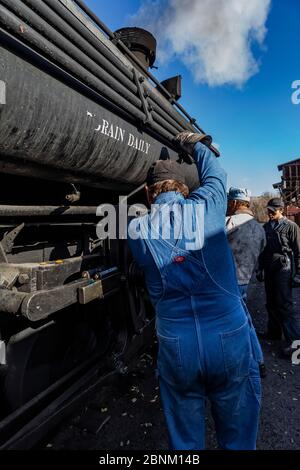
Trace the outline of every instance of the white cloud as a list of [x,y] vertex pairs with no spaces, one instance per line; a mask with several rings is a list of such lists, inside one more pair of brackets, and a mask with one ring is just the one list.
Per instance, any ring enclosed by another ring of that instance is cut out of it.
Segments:
[[131,23],[149,30],[153,33],[158,42],[158,61],[162,63],[176,56],[183,61],[185,65],[191,69],[196,82],[203,82],[213,86],[227,84],[241,86],[253,75],[258,72],[259,66],[251,50],[251,46],[256,43],[262,46],[266,35],[266,22],[270,8],[271,0],[144,0],[139,10],[131,19]]

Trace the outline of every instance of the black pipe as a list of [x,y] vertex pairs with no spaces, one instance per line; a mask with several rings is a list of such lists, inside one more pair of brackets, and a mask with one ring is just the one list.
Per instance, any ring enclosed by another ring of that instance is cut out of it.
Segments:
[[[182,127],[185,130],[190,130],[191,132],[195,132],[195,130],[191,124],[185,120],[185,119],[164,97],[147,82],[145,80],[144,86],[148,94],[149,94],[150,100],[154,102],[158,107],[163,109],[166,113],[176,121],[178,125]],[[205,131],[201,130],[202,134]]]
[[123,74],[128,77],[131,82],[133,81],[133,74],[130,68],[125,66],[123,62],[110,51],[90,30],[86,27],[63,5],[59,1],[55,0],[43,0],[54,10],[58,13],[59,17],[64,18],[65,21],[85,39],[87,43],[93,45],[95,50],[101,52],[101,56],[103,56],[116,68]]
[[[50,228],[56,227],[61,228],[62,226],[65,230],[67,228],[71,228],[73,229],[74,227],[78,228],[95,227],[95,222],[72,222],[68,221],[68,222],[64,221],[60,222],[54,222],[50,221],[46,222],[41,222],[39,221],[34,223],[30,222],[30,223],[26,222],[26,228],[30,228],[35,227],[33,228],[48,227],[46,228],[52,227]],[[4,224],[0,224],[0,229],[13,229],[17,226],[16,225],[15,223],[8,223]]]
[[167,114],[167,112],[160,107],[150,98],[148,98],[148,102],[152,107],[153,111],[152,113],[153,117],[156,114],[161,118],[172,126],[174,127],[172,128],[178,132],[186,131],[186,127],[184,127],[174,120],[174,119],[171,115]]
[[163,128],[165,129],[174,137],[180,132],[184,130],[184,129],[177,130],[174,126],[173,124],[169,124],[169,122],[162,117],[157,112],[153,111],[152,112],[152,116],[154,121]]
[[140,120],[143,121],[145,117],[143,112],[139,110],[109,87],[96,78],[64,53],[34,30],[29,26],[27,24],[25,30],[20,29],[20,20],[15,15],[3,7],[0,12],[0,21],[7,27],[24,40],[26,40],[35,47],[43,51],[48,56],[65,67],[86,83],[93,87],[109,99],[124,109],[131,112],[136,117]]
[[93,10],[90,10],[84,2],[80,0],[73,0],[92,20],[107,34],[110,39],[115,39],[115,35],[92,11]]
[[[36,11],[37,11],[56,28],[60,30],[60,32],[81,50],[102,68],[121,83],[127,87],[134,95],[137,95],[137,88],[133,81],[132,73],[130,69],[124,66],[119,68],[118,69],[111,59],[113,54],[108,53],[109,59],[103,54],[103,50],[99,51],[99,47],[100,41],[92,42],[93,35],[89,33],[86,40],[83,36],[87,29],[78,21],[74,17],[60,2],[48,0],[46,2],[50,4],[51,8],[44,3],[39,0],[22,0],[27,4]],[[80,35],[76,30],[77,28],[80,32]],[[68,23],[71,23],[71,27]]]
[[141,108],[141,100],[119,81],[106,71],[98,66],[95,62],[84,54],[80,49],[75,46],[48,23],[22,3],[11,3],[11,0],[1,0],[7,7],[31,25],[34,29],[47,38],[61,50],[76,61],[79,65],[84,67],[96,77],[108,84],[110,88],[124,97],[131,103],[138,108]]
[[44,216],[60,216],[85,215],[92,215],[96,216],[97,206],[30,206],[8,205],[0,205],[0,217],[11,217]]

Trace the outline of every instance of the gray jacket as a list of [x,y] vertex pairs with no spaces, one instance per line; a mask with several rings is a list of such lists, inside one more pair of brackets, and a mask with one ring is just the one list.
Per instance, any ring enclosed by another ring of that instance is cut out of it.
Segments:
[[233,254],[236,267],[238,283],[240,285],[249,284],[253,272],[257,264],[258,258],[266,243],[265,238],[265,232],[262,225],[256,221],[251,211],[249,210],[239,210],[232,216],[226,217],[226,227],[228,238]]

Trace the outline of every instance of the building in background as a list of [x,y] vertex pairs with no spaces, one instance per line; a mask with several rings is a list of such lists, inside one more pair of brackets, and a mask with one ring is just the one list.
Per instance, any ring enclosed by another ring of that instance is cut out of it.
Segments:
[[287,217],[296,222],[300,227],[300,158],[278,165],[278,170],[282,172],[281,182],[273,184],[273,188],[278,189],[283,199],[285,206],[285,213]]

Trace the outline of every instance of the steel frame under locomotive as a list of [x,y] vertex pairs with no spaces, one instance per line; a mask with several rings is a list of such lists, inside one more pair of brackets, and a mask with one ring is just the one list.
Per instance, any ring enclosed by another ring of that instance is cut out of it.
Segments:
[[[0,0],[0,78],[5,89],[5,102],[0,107],[0,346],[1,418],[6,417],[86,361],[112,369],[124,370],[127,359],[141,346],[153,327],[153,312],[142,283],[130,260],[125,240],[98,239],[96,209],[103,202],[118,205],[120,195],[127,195],[142,184],[149,167],[158,158],[179,158],[172,142],[175,135],[184,129],[201,130],[177,102],[180,92],[180,82],[178,77],[161,84],[147,71],[155,60],[155,41],[151,34],[137,28],[125,29],[113,34],[80,0],[15,0]],[[198,181],[194,165],[183,162],[187,171]],[[131,201],[143,201],[142,192],[137,192]]]

